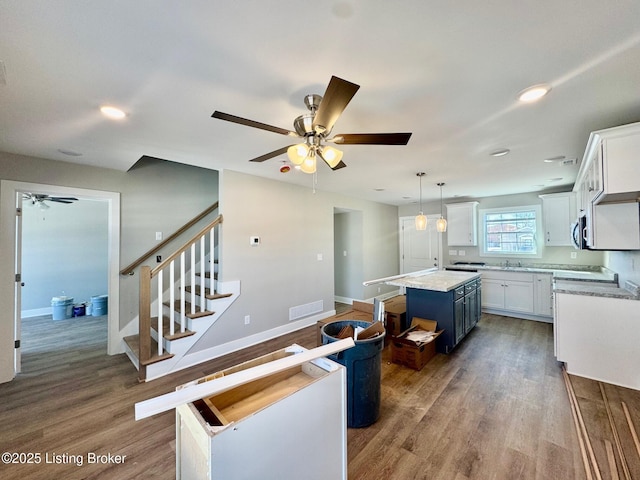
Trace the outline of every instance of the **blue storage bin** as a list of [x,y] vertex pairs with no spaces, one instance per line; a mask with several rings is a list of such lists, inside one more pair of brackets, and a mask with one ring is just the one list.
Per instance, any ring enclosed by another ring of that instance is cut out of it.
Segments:
[[73,309],[73,297],[59,296],[61,297],[53,297],[51,301],[52,311],[52,316],[53,320],[63,320],[68,319],[72,317]]
[[101,295],[97,296],[91,296],[91,306],[92,316],[101,316],[107,314],[107,308],[108,295]]

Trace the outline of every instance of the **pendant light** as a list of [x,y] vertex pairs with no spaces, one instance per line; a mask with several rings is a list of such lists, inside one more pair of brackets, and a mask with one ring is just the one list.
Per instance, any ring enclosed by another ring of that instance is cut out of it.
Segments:
[[425,174],[424,172],[420,172],[416,174],[419,178],[420,188],[420,209],[419,213],[415,218],[416,230],[426,230],[427,222],[427,217],[423,214],[422,205],[422,181],[421,183],[422,178]]
[[436,222],[436,226],[437,232],[441,233],[446,232],[447,225],[447,221],[443,218],[443,212],[442,187],[446,184],[443,182],[441,182],[436,185],[440,187],[440,202],[441,212],[440,217]]

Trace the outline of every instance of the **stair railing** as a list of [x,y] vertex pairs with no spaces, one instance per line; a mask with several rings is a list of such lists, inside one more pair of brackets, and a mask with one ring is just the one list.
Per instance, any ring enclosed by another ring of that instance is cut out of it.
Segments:
[[133,275],[135,269],[143,263],[147,259],[153,255],[165,246],[177,238],[209,214],[215,211],[218,207],[218,202],[216,202],[208,207],[195,217],[186,223],[175,232],[154,246],[126,267],[119,272],[122,275]]
[[[156,281],[155,285],[157,305],[158,358],[163,355],[163,318],[165,291],[168,290],[169,302],[169,335],[175,335],[175,314],[179,315],[180,332],[184,333],[186,329],[187,308],[186,303],[186,289],[187,267],[191,286],[190,304],[189,313],[196,314],[198,306],[202,312],[206,307],[206,274],[210,274],[209,292],[214,294],[214,278],[216,258],[216,242],[217,228],[222,222],[222,215],[218,215],[214,220],[204,227],[162,262],[152,269],[148,266],[141,266],[140,271],[139,336],[139,357],[140,378],[144,380],[145,368],[152,356],[151,349],[151,316],[153,300],[152,295],[154,277]],[[175,311],[176,275],[176,262],[179,267],[178,276],[179,312]],[[196,306],[196,276],[198,269],[201,276],[199,293],[200,303]],[[168,286],[165,281],[165,272],[168,272]]]

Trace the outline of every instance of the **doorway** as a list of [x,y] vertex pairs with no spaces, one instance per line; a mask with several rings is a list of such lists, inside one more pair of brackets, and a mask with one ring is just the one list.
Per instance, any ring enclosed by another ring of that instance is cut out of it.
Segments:
[[[3,245],[8,243],[13,253],[13,265],[7,266],[3,261],[2,268],[12,268],[11,278],[16,274],[16,280],[12,289],[13,294],[10,300],[11,306],[8,310],[13,318],[5,318],[6,313],[0,313],[0,324],[4,325],[4,332],[7,326],[11,322],[12,337],[19,341],[22,322],[21,318],[22,280],[17,275],[21,275],[22,251],[22,216],[16,214],[22,206],[23,193],[36,192],[52,196],[60,196],[75,197],[81,199],[106,202],[108,206],[107,273],[107,354],[119,353],[119,277],[120,197],[119,193],[49,185],[8,181],[2,180],[0,188],[2,203],[0,214],[1,229],[7,229],[7,235],[2,237]],[[16,342],[13,357],[13,374],[9,377],[7,371],[0,372],[0,378],[13,378],[20,371],[21,365],[20,343]],[[4,369],[5,362],[0,362]]]
[[400,217],[400,260],[401,274],[409,273],[434,267],[441,268],[443,251],[442,242],[442,235],[436,229],[436,220],[441,217],[438,215],[427,215],[427,228],[423,231],[416,230],[415,225],[415,217]]

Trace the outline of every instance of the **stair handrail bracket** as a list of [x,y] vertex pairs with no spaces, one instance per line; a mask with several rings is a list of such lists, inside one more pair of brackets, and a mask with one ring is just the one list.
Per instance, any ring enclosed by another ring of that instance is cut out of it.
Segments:
[[[144,265],[140,267],[139,339],[138,364],[140,381],[146,381],[146,366],[156,361],[174,356],[164,350],[165,338],[193,335],[188,329],[188,322],[194,318],[214,314],[207,310],[207,297],[212,298],[216,293],[217,240],[219,227],[224,219],[219,214],[215,219],[202,228],[154,268]],[[154,333],[157,341],[157,350],[152,348]]]

